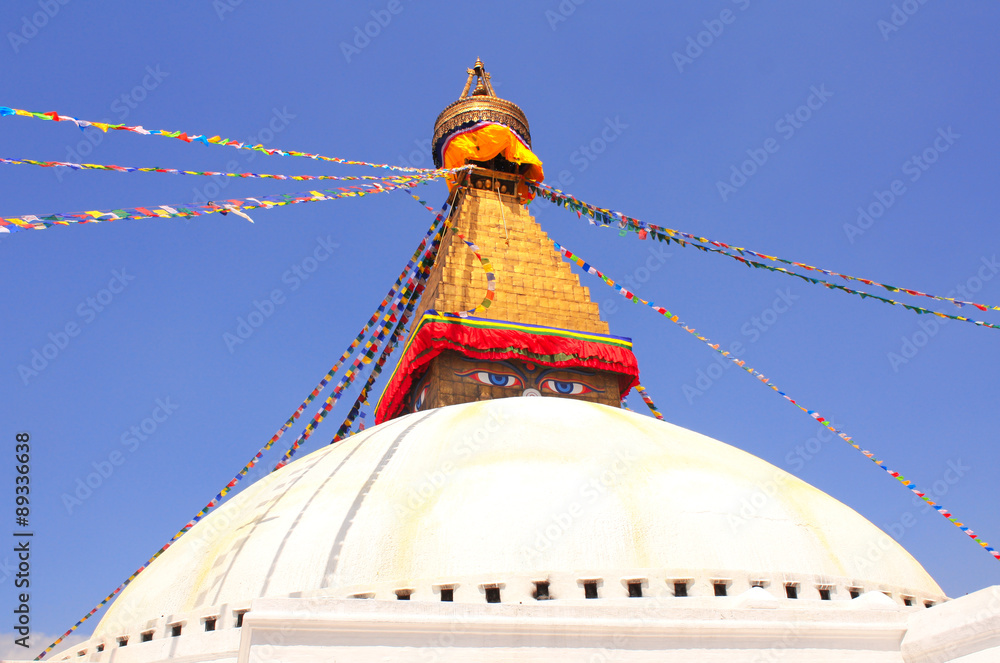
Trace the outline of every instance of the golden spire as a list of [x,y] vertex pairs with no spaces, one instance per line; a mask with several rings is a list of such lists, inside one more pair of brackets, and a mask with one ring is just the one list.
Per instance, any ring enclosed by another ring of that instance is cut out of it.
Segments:
[[[444,237],[416,311],[411,336],[376,410],[377,423],[405,413],[462,403],[514,396],[557,396],[619,406],[621,394],[630,387],[638,373],[630,340],[611,336],[595,302],[522,203],[525,179],[543,180],[541,162],[524,144],[530,141],[526,116],[514,103],[496,97],[482,62],[477,58],[460,97],[441,113],[434,127],[434,162],[440,167],[446,155],[452,166],[473,165],[452,180],[451,231]],[[489,274],[466,242],[475,244],[477,253],[492,266]],[[490,285],[494,296],[485,297]]]

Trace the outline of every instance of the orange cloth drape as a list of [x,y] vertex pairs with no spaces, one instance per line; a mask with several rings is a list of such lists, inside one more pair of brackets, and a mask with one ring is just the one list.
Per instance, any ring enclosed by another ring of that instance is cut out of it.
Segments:
[[[514,132],[504,125],[493,123],[480,123],[465,130],[458,131],[447,139],[444,145],[442,158],[444,168],[455,168],[465,165],[467,161],[487,161],[500,154],[510,162],[530,165],[524,175],[527,180],[544,181],[542,162]],[[523,184],[518,187],[522,200],[530,200],[534,195]],[[456,182],[454,178],[449,178],[449,185],[453,187]]]

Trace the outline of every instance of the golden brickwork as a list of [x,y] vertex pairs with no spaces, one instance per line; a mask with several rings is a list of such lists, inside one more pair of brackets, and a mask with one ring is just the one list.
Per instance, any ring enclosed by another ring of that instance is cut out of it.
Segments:
[[[452,220],[453,227],[478,246],[483,257],[490,260],[496,275],[495,299],[488,311],[475,314],[484,318],[603,334],[609,334],[608,325],[600,319],[598,305],[590,300],[589,289],[581,285],[579,279],[554,249],[552,242],[530,214],[513,197],[486,190],[463,187],[459,192]],[[450,231],[442,243],[437,264],[433,269],[416,314],[415,321],[428,309],[444,312],[459,312],[473,309],[483,301],[487,289],[484,269],[469,248]]]
[[[478,246],[481,256],[490,260],[497,279],[493,304],[476,317],[608,335],[608,325],[600,319],[598,305],[590,300],[590,293],[555,249],[551,240],[513,196],[467,185],[460,187],[451,217],[452,227]],[[508,362],[470,361],[457,351],[446,351],[429,362],[425,372],[411,388],[404,411],[422,410],[475,401],[521,396],[529,389],[543,396],[577,399],[616,407],[620,405],[619,375],[606,371],[582,369],[555,369],[514,359]],[[455,313],[473,309],[483,302],[487,289],[486,272],[470,248],[450,230],[443,242],[413,320],[418,321],[426,310]],[[584,385],[583,393],[557,393],[553,380],[565,385]],[[511,384],[504,386],[489,383],[490,374],[497,380],[510,375]]]

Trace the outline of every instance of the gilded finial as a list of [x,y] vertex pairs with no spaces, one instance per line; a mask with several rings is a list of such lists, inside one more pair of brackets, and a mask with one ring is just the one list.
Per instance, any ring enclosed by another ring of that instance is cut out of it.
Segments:
[[485,96],[494,97],[496,96],[490,83],[490,74],[485,71],[484,65],[478,57],[472,69],[467,69],[468,77],[462,93],[459,98],[463,99],[470,96],[469,92],[472,85],[473,77],[477,79],[476,85],[472,92],[472,96]]

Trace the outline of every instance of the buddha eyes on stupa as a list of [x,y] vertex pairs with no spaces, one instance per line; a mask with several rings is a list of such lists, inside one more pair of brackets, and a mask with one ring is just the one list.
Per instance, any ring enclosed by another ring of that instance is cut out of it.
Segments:
[[578,395],[597,391],[601,391],[582,382],[568,381],[564,381],[552,379],[546,379],[540,384],[543,390],[562,395]]
[[[462,371],[453,372],[458,377],[462,377],[483,385],[510,388],[518,388],[526,386],[524,377],[504,372],[482,370]],[[564,396],[575,396],[594,392],[602,394],[603,390],[584,382],[569,380],[562,380],[551,378],[535,378],[535,385],[542,391]],[[415,406],[418,410],[422,404],[423,394]],[[529,376],[528,382],[532,381]]]
[[468,378],[476,382],[490,386],[509,387],[518,387],[523,386],[522,380],[517,376],[509,374],[486,371],[470,371],[465,373],[455,372],[455,376]]

